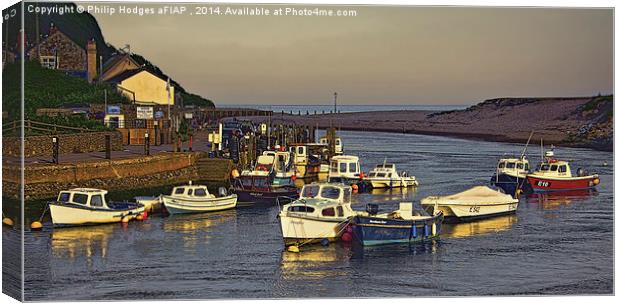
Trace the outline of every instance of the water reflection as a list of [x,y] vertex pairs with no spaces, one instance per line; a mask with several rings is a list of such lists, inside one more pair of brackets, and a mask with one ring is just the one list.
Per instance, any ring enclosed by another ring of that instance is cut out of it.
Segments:
[[113,236],[114,232],[122,227],[117,224],[106,224],[104,225],[91,226],[75,228],[57,228],[52,230],[51,239],[51,248],[53,256],[60,258],[65,258],[73,260],[83,256],[90,260],[95,256],[99,256],[104,260],[107,255],[110,240]]
[[469,222],[464,222],[453,224],[443,224],[441,234],[441,238],[458,238],[465,237],[488,234],[489,233],[495,233],[505,231],[511,228],[517,221],[517,214],[502,216]]
[[574,191],[548,192],[546,193],[536,193],[528,195],[526,202],[530,205],[536,205],[538,209],[547,210],[556,210],[561,208],[567,206],[573,202],[579,201],[583,201],[587,200],[591,197],[597,196],[598,192],[595,190],[576,190]]
[[349,260],[351,253],[350,248],[340,244],[333,244],[325,247],[313,245],[303,247],[299,253],[294,253],[286,251],[282,252],[282,258],[281,267],[282,277],[286,280],[293,280],[309,278],[322,278],[330,276],[342,276],[346,273],[339,271],[333,269],[342,265],[343,260]]
[[211,232],[214,227],[236,218],[237,216],[237,209],[233,209],[220,212],[179,215],[172,215],[162,220],[162,227],[165,232],[172,232],[182,234],[183,244],[185,248],[194,248],[199,244],[208,244],[211,237]]

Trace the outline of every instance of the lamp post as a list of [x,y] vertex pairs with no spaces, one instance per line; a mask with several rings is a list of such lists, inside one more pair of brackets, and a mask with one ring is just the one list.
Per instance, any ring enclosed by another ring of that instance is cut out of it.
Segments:
[[334,92],[334,114],[338,113],[337,112],[337,92]]

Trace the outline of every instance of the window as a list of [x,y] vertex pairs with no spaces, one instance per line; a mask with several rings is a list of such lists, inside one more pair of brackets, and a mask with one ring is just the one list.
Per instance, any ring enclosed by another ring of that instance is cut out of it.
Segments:
[[241,183],[244,188],[251,188],[252,186],[252,178],[250,177],[245,177],[241,178]]
[[344,215],[343,207],[342,206],[338,206],[337,209],[338,217],[343,217]]
[[319,191],[319,186],[304,186],[301,195],[303,197],[310,198],[314,198],[318,195]]
[[59,195],[58,200],[60,202],[68,202],[70,198],[70,193],[64,192],[63,192]]
[[527,162],[524,167],[526,168],[524,169],[529,171],[529,165]]
[[341,145],[341,140],[340,139],[336,139],[336,145]]
[[336,173],[338,172],[338,163],[334,161],[332,161],[331,164],[331,172]]
[[77,194],[77,193],[73,195],[73,202],[86,205],[88,199],[88,195],[84,194]]
[[191,196],[193,193],[193,189],[189,189],[187,195]]
[[288,211],[293,212],[301,212],[310,213],[314,212],[314,208],[305,206],[290,206],[288,209]]
[[40,59],[41,66],[50,69],[56,69],[57,67],[57,61],[55,56],[41,56]]
[[254,181],[255,187],[260,188],[268,188],[269,186],[269,180],[266,178],[255,178]]
[[103,207],[103,197],[100,195],[93,195],[91,198],[91,203],[90,203],[92,207]]
[[349,163],[349,172],[357,172],[357,163]]
[[325,186],[321,191],[320,196],[321,194],[321,197],[329,199],[338,199],[340,195],[340,191],[339,188],[329,186]]
[[500,169],[505,167],[505,162],[500,162],[498,166]]
[[558,167],[558,165],[554,164],[555,165],[551,165],[550,170],[553,171],[557,171]]
[[185,192],[184,188],[181,187],[174,190],[176,191],[174,193],[179,195],[184,193]]
[[347,168],[347,164],[345,163],[340,163],[340,167],[339,171],[342,173],[345,173]]
[[549,165],[547,164],[541,164],[540,170],[543,171],[548,171],[549,169]]
[[331,208],[327,208],[322,210],[322,214],[323,216],[327,216],[334,217],[335,215],[335,211],[333,207],[329,207]]
[[517,165],[517,169],[522,170],[524,166],[523,167],[523,163],[518,163]]
[[557,170],[561,173],[563,173],[567,172],[567,168],[566,165],[561,165],[560,167],[559,165],[559,170]]
[[297,154],[299,155],[303,155],[305,154],[304,149],[303,147],[298,147],[297,150]]
[[346,202],[350,202],[351,196],[351,188],[345,188],[343,194],[343,201]]
[[205,189],[200,188],[195,190],[194,195],[195,196],[203,197],[207,195]]
[[510,169],[514,169],[515,167],[515,163],[509,162],[508,164],[507,162],[506,168]]

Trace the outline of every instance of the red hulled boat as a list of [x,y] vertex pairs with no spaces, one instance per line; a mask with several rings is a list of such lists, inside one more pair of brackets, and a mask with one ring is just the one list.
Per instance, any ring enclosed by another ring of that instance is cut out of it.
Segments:
[[598,174],[590,174],[579,168],[574,176],[571,170],[570,165],[567,161],[555,160],[553,151],[546,151],[544,160],[535,172],[527,175],[527,180],[529,184],[534,192],[555,191],[578,190],[590,189],[601,183]]

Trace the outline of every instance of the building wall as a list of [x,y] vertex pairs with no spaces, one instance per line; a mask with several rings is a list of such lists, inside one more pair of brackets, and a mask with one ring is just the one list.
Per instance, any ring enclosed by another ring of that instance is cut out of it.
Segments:
[[87,71],[87,64],[86,51],[60,31],[57,31],[52,34],[46,39],[41,42],[39,46],[34,47],[28,51],[28,56],[34,60],[39,60],[38,55],[40,51],[41,56],[58,56],[58,69],[66,71]]
[[107,70],[103,72],[103,75],[101,76],[101,80],[106,81],[115,76],[125,71],[139,68],[140,67],[127,57],[126,57]]
[[[115,151],[122,150],[122,136],[119,132],[115,132],[93,132],[87,133],[65,134],[56,135],[59,139],[59,154],[65,154],[76,153],[97,152],[105,150],[105,135],[111,135],[111,149]],[[45,156],[51,157],[53,149],[52,135],[44,135],[42,136],[26,136],[24,142],[24,153],[25,157]],[[13,138],[15,137],[3,137],[3,147],[2,152],[3,156],[12,156],[16,157],[20,155],[20,141]]]
[[136,102],[141,103],[153,103],[161,105],[166,105],[170,102],[171,105],[174,105],[174,87],[170,86],[170,101],[168,99],[168,92],[166,89],[167,82],[146,71],[143,71],[121,82],[119,86],[123,88],[122,93],[126,95],[132,101],[133,95],[125,90],[132,91],[135,95]]

